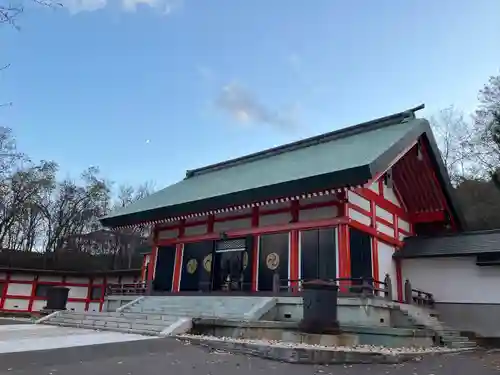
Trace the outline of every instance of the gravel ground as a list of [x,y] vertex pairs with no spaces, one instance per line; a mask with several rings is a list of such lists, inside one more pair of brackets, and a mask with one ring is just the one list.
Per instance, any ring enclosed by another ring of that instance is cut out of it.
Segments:
[[239,355],[233,355],[226,353],[210,352],[202,348],[181,343],[173,339],[157,339],[132,342],[99,345],[34,352],[28,352],[0,355],[0,374],[46,375],[133,375],[166,374],[189,375],[253,375],[261,373],[268,375],[272,372],[277,375],[307,375],[311,374],[336,375],[359,375],[368,373],[374,375],[451,375],[464,374],[483,375],[498,374],[500,370],[500,352],[479,352],[463,354],[449,354],[424,358],[418,361],[397,365],[352,365],[320,366],[287,364]]

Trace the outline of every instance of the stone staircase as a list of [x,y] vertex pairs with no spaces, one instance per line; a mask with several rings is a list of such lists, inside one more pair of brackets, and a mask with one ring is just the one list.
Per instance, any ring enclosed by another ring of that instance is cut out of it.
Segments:
[[123,312],[137,313],[160,314],[175,316],[182,316],[194,318],[219,318],[231,320],[248,321],[255,321],[259,319],[276,305],[276,299],[272,297],[267,297],[233,296],[229,297],[209,296],[149,296],[142,299],[137,302],[129,305],[122,309]]
[[269,297],[241,297],[189,296],[150,296],[139,298],[121,307],[115,312],[80,312],[62,311],[54,313],[40,319],[37,323],[62,326],[115,331],[157,336],[169,336],[189,332],[192,327],[192,319],[199,318],[220,318],[228,320],[247,321],[253,321],[258,320],[277,304],[275,298]]
[[451,348],[472,348],[476,346],[474,342],[469,340],[467,337],[461,336],[460,332],[444,325],[438,318],[436,312],[430,309],[424,308],[419,306],[406,304],[397,304],[397,306],[402,313],[417,327],[432,330],[436,335],[438,344]]
[[92,312],[88,312],[80,313],[68,311],[61,311],[46,317],[48,319],[38,321],[38,323],[68,327],[72,327],[97,330],[105,330],[155,336],[168,336],[188,332],[192,326],[192,319],[187,317],[171,316],[160,314],[141,314],[114,312],[104,312],[100,313]]

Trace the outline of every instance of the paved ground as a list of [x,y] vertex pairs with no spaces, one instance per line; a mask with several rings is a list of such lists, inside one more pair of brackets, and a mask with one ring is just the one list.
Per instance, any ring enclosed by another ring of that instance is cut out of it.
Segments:
[[500,353],[475,353],[438,356],[400,365],[392,365],[312,366],[281,363],[245,356],[210,352],[198,347],[183,344],[173,339],[153,339],[147,340],[42,351],[0,354],[0,374],[47,375],[135,375],[166,374],[189,375],[240,375],[273,374],[280,375],[362,375],[366,374],[375,375],[491,375],[500,373]]
[[30,320],[28,319],[22,319],[16,318],[18,319],[10,318],[0,318],[0,326],[3,325],[23,324],[25,324]]
[[72,347],[110,343],[142,340],[151,339],[144,336],[105,331],[100,332],[92,330],[43,325],[28,324],[25,321],[24,324],[18,324],[0,325],[0,353],[24,352],[28,351]]

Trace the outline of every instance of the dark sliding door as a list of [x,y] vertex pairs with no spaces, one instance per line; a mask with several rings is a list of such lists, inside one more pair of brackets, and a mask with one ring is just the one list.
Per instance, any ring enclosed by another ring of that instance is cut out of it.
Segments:
[[237,238],[217,241],[215,245],[214,260],[212,270],[213,290],[229,290],[250,291],[252,283],[253,244],[254,238],[251,236],[243,238]]
[[351,278],[372,278],[372,267],[371,244],[371,236],[364,232],[351,228],[350,231],[350,249],[351,271]]
[[[281,280],[288,280],[289,276],[288,273],[289,237],[289,233],[279,233],[275,234],[263,235],[260,237],[258,283],[258,290],[263,291],[273,291],[273,275],[277,272],[279,275]],[[287,285],[286,281],[282,281],[283,286]]]
[[211,286],[212,256],[214,245],[214,241],[202,241],[204,242],[191,243],[187,243],[184,245],[182,266],[180,287],[180,291],[187,291],[210,290]]
[[[153,290],[157,291],[170,292],[172,288],[172,282],[175,263],[176,246],[162,246],[158,248],[155,277],[153,283]],[[146,272],[146,278],[147,276],[147,270]]]
[[337,277],[336,272],[336,247],[335,228],[324,228],[311,230],[301,232],[300,237],[301,261],[301,276],[303,280],[320,279],[334,279]]

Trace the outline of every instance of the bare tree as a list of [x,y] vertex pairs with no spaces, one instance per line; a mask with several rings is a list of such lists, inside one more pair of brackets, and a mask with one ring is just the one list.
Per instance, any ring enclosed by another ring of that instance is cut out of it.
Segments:
[[55,191],[50,195],[41,209],[45,218],[46,241],[45,246],[45,252],[52,252],[62,247],[66,238],[76,233],[84,233],[93,229],[92,225],[96,218],[105,214],[103,207],[103,202],[109,201],[109,195],[110,191],[108,183],[99,176],[99,169],[92,167],[83,173],[81,178],[84,183],[82,187],[68,178],[59,184]]
[[50,0],[36,0],[22,1],[18,1],[14,3],[10,1],[6,0],[0,0],[0,24],[9,24],[16,28],[19,28],[16,21],[19,15],[24,12],[26,2],[31,2],[40,5],[50,7],[58,6],[59,7],[63,5],[61,3]]
[[477,166],[471,158],[471,145],[473,137],[473,125],[472,121],[467,120],[463,113],[452,106],[451,106],[440,111],[438,115],[431,118],[431,124],[439,146],[443,160],[453,183],[458,184],[465,179],[477,173]]
[[480,91],[478,96],[479,102],[479,106],[475,114],[475,127],[474,150],[473,156],[485,169],[497,186],[500,188],[500,93],[500,75],[490,77],[489,81],[485,85]]

